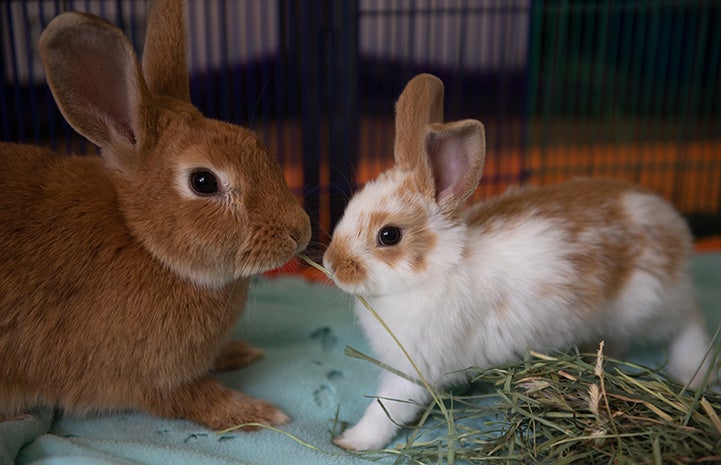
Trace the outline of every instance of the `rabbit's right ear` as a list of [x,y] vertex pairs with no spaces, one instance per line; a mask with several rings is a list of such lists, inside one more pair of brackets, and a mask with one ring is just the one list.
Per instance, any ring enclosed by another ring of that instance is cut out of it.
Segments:
[[425,149],[424,132],[427,125],[431,123],[440,123],[443,119],[443,108],[444,86],[440,79],[430,74],[419,74],[408,82],[396,103],[395,136],[394,154],[396,166],[404,170],[415,171],[420,174],[418,187],[433,196],[433,187],[424,185],[423,180],[430,178],[430,168],[424,155]]
[[189,77],[187,65],[187,58],[186,31],[183,0],[157,0],[150,9],[142,63],[146,81],[150,89],[154,94],[170,96],[190,102]]
[[432,124],[427,126],[424,139],[424,153],[431,167],[432,174],[430,180],[434,185],[434,189],[436,201],[443,211],[454,212],[475,190],[482,175],[485,158],[485,133],[483,124],[476,120],[469,119],[445,124]]
[[79,133],[101,148],[113,147],[127,150],[133,153],[154,142],[156,118],[152,98],[143,77],[140,65],[130,43],[122,31],[104,20],[93,15],[68,11],[54,18],[42,33],[39,40],[39,52],[44,65],[47,81],[59,108],[70,125]]

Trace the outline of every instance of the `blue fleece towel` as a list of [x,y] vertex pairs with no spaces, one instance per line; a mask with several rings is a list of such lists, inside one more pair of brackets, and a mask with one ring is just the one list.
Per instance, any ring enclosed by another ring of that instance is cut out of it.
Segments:
[[[339,420],[354,423],[360,418],[369,400],[366,396],[375,394],[378,368],[369,363],[344,356],[344,346],[350,346],[369,354],[368,347],[352,314],[352,299],[331,286],[307,282],[295,277],[257,278],[251,288],[246,312],[239,323],[235,336],[266,350],[266,358],[246,369],[216,375],[225,384],[274,403],[292,417],[292,422],[281,429],[308,444],[303,445],[285,434],[268,430],[252,433],[217,434],[188,421],[162,419],[135,412],[81,419],[69,418],[54,418],[47,412],[0,424],[0,465],[15,463],[40,465],[129,464],[223,464],[272,465],[287,464],[336,465],[372,463],[355,455],[336,448],[330,441]],[[707,316],[709,329],[721,325],[721,254],[698,255],[694,262],[694,274],[701,305]],[[380,463],[393,463],[390,458]]]

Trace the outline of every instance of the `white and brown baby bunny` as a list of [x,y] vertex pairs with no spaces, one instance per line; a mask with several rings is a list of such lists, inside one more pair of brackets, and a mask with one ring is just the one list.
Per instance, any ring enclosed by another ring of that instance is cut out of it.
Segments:
[[70,126],[101,148],[102,157],[63,156],[41,148],[10,144],[0,144],[0,167],[5,185],[0,208],[0,417],[9,417],[37,406],[53,406],[70,413],[103,412],[135,409],[163,417],[188,419],[214,429],[252,422],[280,425],[288,417],[269,403],[222,386],[209,372],[240,367],[259,357],[260,350],[228,338],[245,304],[250,276],[281,265],[307,246],[310,234],[310,220],[285,183],[279,167],[253,131],[205,117],[190,103],[182,0],[160,0],[151,9],[142,67],[122,31],[103,20],[89,14],[65,13],[55,18],[41,35],[39,49],[53,95]]
[[[399,339],[427,380],[441,387],[464,381],[454,372],[471,366],[488,367],[521,357],[529,349],[563,349],[575,344],[595,346],[603,338],[610,351],[642,338],[670,340],[670,373],[684,382],[698,383],[701,376],[694,377],[710,344],[697,306],[688,269],[693,240],[683,219],[667,202],[650,192],[621,181],[581,179],[547,187],[514,189],[499,197],[464,208],[464,202],[475,189],[482,174],[485,152],[484,128],[475,119],[442,124],[443,83],[427,73],[410,80],[396,104],[395,166],[370,182],[351,199],[323,259],[341,290],[364,297]],[[372,401],[359,423],[334,440],[338,445],[353,450],[377,449],[391,441],[400,425],[413,420],[430,397],[424,387],[384,370],[377,395],[381,401]],[[355,311],[375,354],[386,364],[412,376],[418,376],[397,345],[361,303]]]

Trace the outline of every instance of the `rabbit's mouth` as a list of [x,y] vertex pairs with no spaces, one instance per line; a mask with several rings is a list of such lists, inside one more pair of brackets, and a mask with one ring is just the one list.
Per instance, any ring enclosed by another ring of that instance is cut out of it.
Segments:
[[255,245],[249,249],[241,249],[237,256],[234,278],[238,278],[249,277],[257,274],[266,272],[281,267],[306,248],[309,238],[304,235],[297,240],[293,233],[286,231],[276,231],[273,238],[267,238],[263,240],[255,238],[250,239],[250,242]]
[[362,264],[355,262],[347,262],[349,263],[344,263],[339,267],[332,268],[333,280],[338,287],[345,292],[353,294],[361,293],[363,278],[359,278],[359,275],[365,275]]
[[344,260],[341,260],[336,263],[327,257],[324,260],[324,266],[337,287],[346,293],[359,296],[369,297],[374,294],[368,287],[366,267],[363,265],[362,261],[348,257]]
[[372,293],[368,292],[365,287],[361,285],[344,283],[337,280],[334,280],[335,285],[344,292],[351,295],[361,296],[367,298],[372,297]]

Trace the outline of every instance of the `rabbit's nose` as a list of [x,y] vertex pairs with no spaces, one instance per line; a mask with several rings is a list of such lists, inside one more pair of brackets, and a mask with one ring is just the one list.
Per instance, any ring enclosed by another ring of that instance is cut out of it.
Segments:
[[291,236],[296,243],[296,253],[303,251],[307,246],[311,237],[311,228],[309,216],[302,207],[298,206],[294,215],[290,216],[291,220],[288,226],[289,232]]

